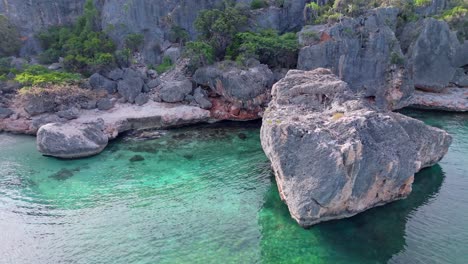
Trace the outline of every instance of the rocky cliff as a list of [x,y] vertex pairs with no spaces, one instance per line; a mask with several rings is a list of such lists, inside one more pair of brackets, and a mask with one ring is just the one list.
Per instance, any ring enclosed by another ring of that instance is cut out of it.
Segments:
[[[185,0],[94,0],[101,14],[101,27],[118,43],[122,43],[126,35],[132,33],[139,33],[145,35],[145,46],[143,52],[148,63],[155,64],[159,62],[161,53],[168,44],[167,41],[173,27],[177,26],[187,30],[191,38],[195,38],[196,32],[194,22],[201,10],[215,8],[223,3],[223,0],[203,0],[199,1]],[[30,55],[39,51],[40,47],[34,37],[40,31],[50,26],[67,24],[73,22],[83,11],[84,0],[73,1],[67,0],[50,1],[46,0],[5,0],[0,2],[0,14],[5,14],[14,25],[18,26],[25,42],[22,51],[22,55]],[[271,28],[283,31],[298,29],[304,25],[303,10],[306,0],[286,0],[279,6],[272,5],[267,8],[252,11],[250,15],[250,24],[254,29]],[[237,4],[249,7],[252,0],[236,0]]]

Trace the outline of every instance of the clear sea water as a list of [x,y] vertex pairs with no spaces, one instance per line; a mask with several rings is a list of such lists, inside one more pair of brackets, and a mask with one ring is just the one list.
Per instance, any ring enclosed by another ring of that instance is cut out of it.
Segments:
[[468,115],[410,111],[406,113],[430,124],[445,129],[453,135],[454,141],[449,153],[439,164],[417,174],[412,194],[406,199],[373,209],[349,219],[324,223],[305,230],[298,226],[289,216],[287,208],[280,200],[267,160],[261,149],[258,124],[237,124],[193,127],[168,131],[159,139],[140,141],[128,136],[115,141],[100,155],[87,159],[68,161],[41,156],[36,150],[34,137],[0,134],[0,263],[360,263],[468,263]]

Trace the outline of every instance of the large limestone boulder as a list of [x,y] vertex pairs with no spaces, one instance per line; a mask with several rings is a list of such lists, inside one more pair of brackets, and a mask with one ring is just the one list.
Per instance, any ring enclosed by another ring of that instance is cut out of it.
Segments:
[[183,101],[186,96],[192,92],[192,84],[189,80],[185,78],[185,79],[178,81],[179,80],[174,80],[166,82],[163,83],[159,91],[159,95],[162,101],[172,103],[180,102]]
[[[222,119],[229,119],[235,115],[239,114],[240,111],[250,112],[252,118],[258,118],[258,113],[261,112],[261,106],[268,104],[270,97],[270,92],[274,79],[274,73],[265,65],[254,62],[252,66],[247,68],[241,68],[234,63],[226,62],[222,62],[214,65],[198,69],[193,76],[193,80],[198,84],[209,88],[213,94],[222,98],[222,102],[218,102],[215,117]],[[229,108],[237,108],[238,113],[226,113],[230,111]]]
[[351,90],[366,97],[380,108],[385,109],[396,109],[406,106],[414,89],[412,81],[408,72],[408,68],[397,38],[394,33],[398,12],[397,8],[380,8],[369,11],[366,15],[355,18],[345,18],[338,24],[305,27],[299,34],[300,43],[304,46],[300,51],[298,61],[298,69],[305,70],[311,70],[322,67],[330,69],[344,81],[348,83]]
[[118,82],[117,89],[119,94],[123,97],[124,101],[130,103],[134,103],[137,96],[142,92],[144,84],[144,80],[142,78],[141,74],[133,69],[128,68],[124,70],[123,79]]
[[414,78],[414,84],[416,88],[427,91],[440,92],[447,87],[454,77],[458,67],[468,64],[468,60],[462,60],[463,56],[459,55],[461,46],[455,32],[451,31],[447,23],[433,18],[429,18],[413,23],[409,23],[405,28],[402,34],[401,39],[402,46],[405,51],[409,62],[412,67]]
[[59,123],[50,123],[40,127],[37,133],[37,149],[44,155],[67,159],[82,158],[98,154],[108,145],[108,138],[103,131],[103,124],[95,123],[84,124],[74,123],[61,124]]
[[265,113],[261,130],[262,147],[272,164],[281,197],[287,204],[292,217],[302,226],[307,227],[323,221],[349,217],[373,207],[406,197],[411,191],[414,174],[423,168],[434,165],[445,155],[451,142],[451,137],[445,131],[427,126],[422,122],[397,113],[376,111],[374,106],[355,96],[348,84],[342,81],[329,70],[320,68],[312,71],[290,70],[285,78],[274,85],[272,93],[273,99]]

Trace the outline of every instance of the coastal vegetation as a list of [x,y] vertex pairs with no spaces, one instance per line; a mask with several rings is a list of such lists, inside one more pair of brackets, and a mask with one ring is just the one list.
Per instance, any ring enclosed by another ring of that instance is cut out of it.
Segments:
[[[89,75],[96,71],[114,64],[115,60],[114,54],[116,46],[105,33],[100,30],[98,19],[99,15],[97,10],[92,0],[87,0],[84,9],[84,14],[78,18],[76,24],[69,26],[60,26],[52,27],[38,35],[39,38],[45,51],[39,55],[39,61],[44,64],[57,62],[60,57],[64,58],[64,66],[66,70],[81,73],[85,75]],[[136,48],[140,37],[136,35],[131,35],[128,42],[132,48]]]

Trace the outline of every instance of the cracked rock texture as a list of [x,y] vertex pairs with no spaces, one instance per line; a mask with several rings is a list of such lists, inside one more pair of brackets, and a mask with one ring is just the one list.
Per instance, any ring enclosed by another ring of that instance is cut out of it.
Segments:
[[319,68],[312,71],[290,70],[285,78],[274,85],[272,93],[273,99],[265,113],[261,131],[262,146],[272,164],[281,197],[287,204],[291,215],[301,226],[306,227],[324,221],[349,217],[373,207],[406,197],[411,192],[414,174],[423,168],[434,165],[446,154],[451,143],[451,136],[442,130],[428,126],[422,122],[397,113],[377,111],[375,107],[363,99],[356,98],[348,84],[342,81],[328,69]]

